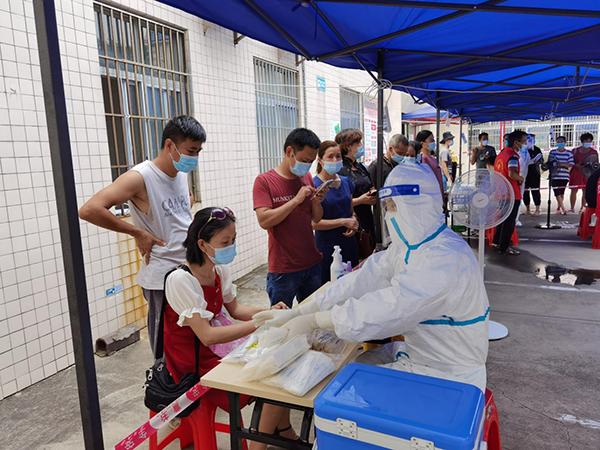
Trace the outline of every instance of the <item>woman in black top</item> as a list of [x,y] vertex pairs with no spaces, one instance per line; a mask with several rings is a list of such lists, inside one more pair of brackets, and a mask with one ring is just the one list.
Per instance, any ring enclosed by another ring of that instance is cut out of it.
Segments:
[[377,195],[369,195],[376,191],[371,181],[370,172],[364,164],[358,161],[364,155],[364,149],[362,145],[362,141],[363,135],[361,131],[354,129],[345,129],[337,134],[335,140],[338,144],[341,150],[343,159],[343,166],[338,175],[347,177],[354,183],[355,187],[353,194],[352,205],[355,213],[359,218],[362,229],[371,232],[373,245],[375,238],[375,231],[372,207],[377,201]]

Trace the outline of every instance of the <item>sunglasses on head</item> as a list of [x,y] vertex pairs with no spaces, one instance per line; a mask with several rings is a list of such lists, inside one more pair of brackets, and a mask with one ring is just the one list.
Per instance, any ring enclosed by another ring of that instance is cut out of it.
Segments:
[[221,221],[228,217],[235,218],[234,214],[229,208],[225,207],[223,208],[216,208],[211,211],[211,215],[207,221],[200,230],[198,234],[198,239],[200,239],[201,233],[204,229],[213,219]]

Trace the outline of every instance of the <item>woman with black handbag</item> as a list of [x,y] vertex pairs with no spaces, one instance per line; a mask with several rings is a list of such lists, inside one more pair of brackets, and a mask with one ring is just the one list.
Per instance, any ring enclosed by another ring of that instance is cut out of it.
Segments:
[[[235,341],[256,331],[251,316],[263,310],[239,304],[236,299],[236,288],[232,281],[230,271],[226,265],[232,262],[236,254],[236,238],[235,215],[227,208],[204,208],[195,215],[184,244],[186,251],[186,262],[165,276],[165,295],[167,302],[164,306],[164,352],[168,369],[177,383],[185,374],[196,371],[195,362],[200,378],[219,364],[219,360],[239,344]],[[271,434],[275,433],[293,440],[297,437],[289,422],[289,410],[281,407],[264,404],[259,431]],[[211,389],[200,400],[209,401],[227,412],[229,408],[227,393],[216,389]],[[266,448],[265,444],[251,442],[249,450],[261,450]],[[234,324],[226,317],[223,306],[234,319],[242,322]],[[241,395],[242,407],[249,403],[250,397]],[[288,309],[281,302],[271,309]],[[198,356],[193,354],[198,347]],[[199,346],[194,344],[199,338]]]

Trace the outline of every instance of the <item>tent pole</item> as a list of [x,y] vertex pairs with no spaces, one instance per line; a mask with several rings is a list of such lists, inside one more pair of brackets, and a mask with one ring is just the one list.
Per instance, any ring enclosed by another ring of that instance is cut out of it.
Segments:
[[459,153],[458,164],[459,178],[462,174],[462,146],[463,142],[462,138],[463,130],[463,122],[462,117],[459,117],[460,122],[459,133]]
[[[437,154],[436,157],[439,162],[439,148],[438,141],[441,139],[440,134],[440,111],[439,107],[436,102],[436,133],[435,138]],[[449,114],[449,111],[446,113]]]
[[70,319],[71,325],[77,382],[85,450],[99,450],[104,449],[98,392],[94,358],[84,263],[70,140],[56,17],[56,13],[54,0],[34,0],[33,4],[47,124],[50,151],[56,198]]
[[[384,153],[383,142],[383,127],[384,105],[384,90],[380,87],[378,91],[377,104],[378,107],[377,112],[377,172],[376,187],[378,190],[382,188],[384,183],[383,176],[383,162]],[[379,50],[378,57],[378,79],[383,80],[383,73],[384,55],[383,50]],[[382,244],[383,231],[384,227],[384,221],[380,220],[382,229],[378,240],[377,244]],[[380,215],[383,212],[379,209]]]

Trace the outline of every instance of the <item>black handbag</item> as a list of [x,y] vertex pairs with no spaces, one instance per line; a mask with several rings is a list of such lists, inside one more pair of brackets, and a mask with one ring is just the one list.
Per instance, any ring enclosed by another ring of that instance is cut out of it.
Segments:
[[[149,369],[146,372],[144,403],[147,408],[156,413],[160,413],[165,408],[198,383],[200,380],[198,373],[199,361],[200,340],[195,335],[195,365],[196,371],[184,374],[179,383],[175,383],[173,378],[169,372],[165,363],[161,361],[157,362]],[[160,320],[157,339],[157,350],[156,354],[162,359],[163,353],[165,299],[161,305]],[[181,412],[177,417],[187,417],[200,404],[200,398],[191,405]],[[191,273],[190,269],[184,265],[179,265],[165,275],[165,283],[168,276],[174,271],[180,268]]]

